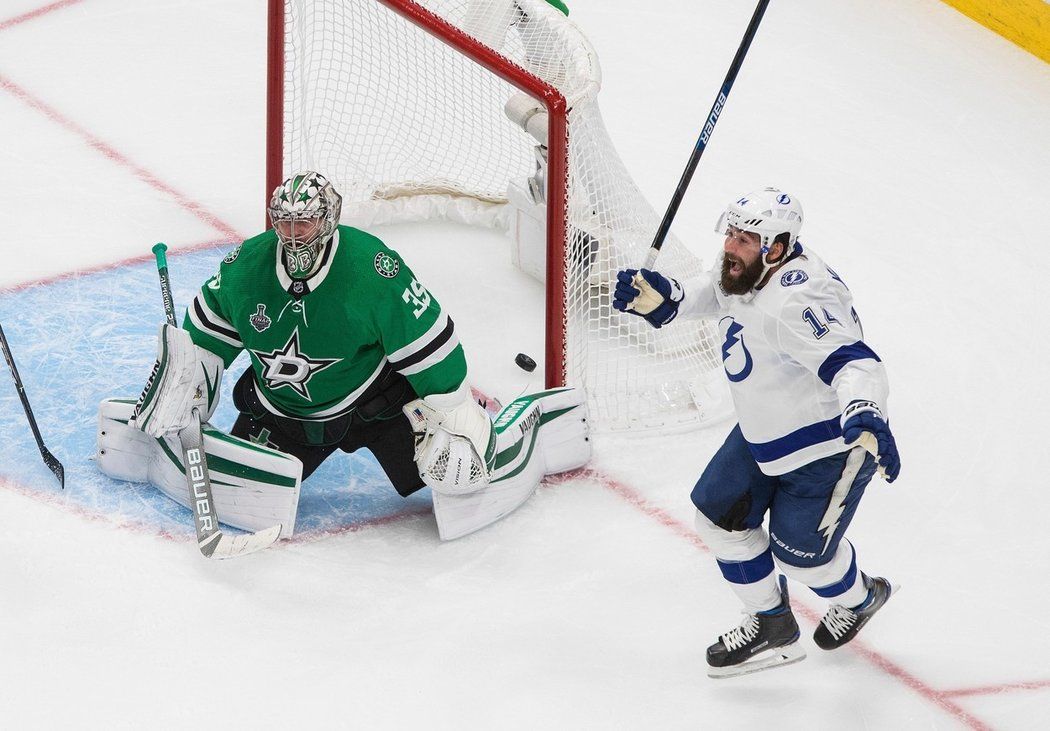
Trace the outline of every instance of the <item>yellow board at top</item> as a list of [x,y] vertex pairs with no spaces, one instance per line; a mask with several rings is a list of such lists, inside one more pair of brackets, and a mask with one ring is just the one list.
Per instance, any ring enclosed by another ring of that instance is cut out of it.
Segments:
[[944,0],[942,1],[1023,48],[1050,64],[1050,0]]

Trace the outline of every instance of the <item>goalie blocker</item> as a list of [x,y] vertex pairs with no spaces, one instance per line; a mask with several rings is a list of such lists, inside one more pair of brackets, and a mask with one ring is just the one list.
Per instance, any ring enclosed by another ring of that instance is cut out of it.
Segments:
[[[422,398],[404,407],[417,433],[417,463],[424,445],[429,462],[421,470],[421,478],[432,487],[433,506],[441,540],[452,540],[483,528],[515,510],[531,496],[544,476],[580,467],[590,459],[586,406],[582,392],[567,387],[521,396],[501,410],[488,431],[481,477],[457,486],[443,486],[437,474],[444,450],[446,467],[449,449],[432,449],[437,444],[462,446],[462,436],[440,428],[441,419],[430,419],[429,440],[419,438],[427,433],[425,409],[417,410]],[[229,435],[204,424],[203,443],[211,472],[215,510],[221,523],[252,532],[280,523],[282,539],[293,535],[301,482],[302,463],[294,456]],[[114,479],[136,482],[150,482],[170,498],[189,509],[190,501],[177,437],[173,434],[154,439],[130,424],[136,403],[129,399],[105,399],[99,406],[98,464],[101,471]]]

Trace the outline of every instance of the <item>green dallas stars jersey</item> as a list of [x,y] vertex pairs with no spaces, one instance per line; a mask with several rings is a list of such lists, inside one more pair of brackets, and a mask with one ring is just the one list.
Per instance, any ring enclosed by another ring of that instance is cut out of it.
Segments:
[[453,391],[466,379],[466,360],[452,321],[395,252],[375,237],[353,228],[340,225],[323,253],[319,270],[305,280],[292,280],[284,269],[276,236],[272,230],[248,240],[224,258],[218,273],[206,282],[189,307],[183,325],[197,345],[220,356],[228,368],[241,350],[249,351],[259,398],[272,413],[304,420],[328,420],[349,413],[369,386],[392,369],[404,375],[420,396]]

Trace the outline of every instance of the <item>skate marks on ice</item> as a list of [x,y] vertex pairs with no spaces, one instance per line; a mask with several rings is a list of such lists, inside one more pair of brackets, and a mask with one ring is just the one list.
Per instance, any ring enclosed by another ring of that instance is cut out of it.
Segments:
[[[98,521],[178,540],[193,540],[193,523],[190,511],[174,503],[150,485],[119,482],[100,474],[93,462],[98,401],[109,396],[138,397],[154,362],[157,327],[164,319],[153,262],[145,260],[91,273],[65,277],[43,284],[0,293],[0,311],[11,345],[18,351],[20,371],[44,437],[67,470],[67,490],[57,495],[53,478],[41,462],[9,376],[0,376],[0,488],[15,490]],[[303,485],[295,535],[307,539],[430,513],[430,497],[426,488],[405,500],[395,493],[370,453],[363,451],[350,455],[336,451]],[[179,303],[178,320],[202,283],[213,273],[230,246],[171,255],[175,303]],[[236,417],[230,392],[238,375],[249,363],[243,354],[223,377],[221,401],[211,423],[227,431]]]

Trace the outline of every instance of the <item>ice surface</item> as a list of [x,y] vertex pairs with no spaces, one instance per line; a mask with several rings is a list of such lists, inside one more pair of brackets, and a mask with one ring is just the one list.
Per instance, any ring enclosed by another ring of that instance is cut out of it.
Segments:
[[[871,486],[850,532],[864,570],[889,575],[905,587],[848,650],[823,654],[804,636],[811,657],[792,668],[716,683],[704,677],[703,647],[739,620],[737,603],[691,528],[690,487],[731,424],[668,439],[599,439],[592,471],[547,485],[508,520],[460,541],[441,545],[423,494],[405,502],[387,489],[368,455],[338,455],[304,486],[298,539],[252,557],[218,564],[196,557],[187,512],[144,489],[103,479],[90,464],[96,403],[104,395],[137,395],[153,358],[152,332],[162,315],[148,249],[157,239],[169,242],[176,300],[184,305],[224,250],[262,225],[264,19],[258,2],[72,0],[29,18],[22,15],[48,3],[8,0],[0,11],[0,166],[4,174],[0,314],[46,439],[68,468],[65,493],[41,464],[13,388],[0,376],[0,714],[4,728],[173,728],[187,725],[370,728],[1042,728],[1050,708],[1050,640],[1042,628],[1050,565],[1045,539],[1048,327],[1042,286],[1043,221],[1050,196],[1050,67],[934,0],[773,2],[676,222],[676,233],[707,259],[720,243],[710,229],[726,199],[767,183],[783,186],[802,200],[808,217],[802,238],[836,268],[853,289],[868,339],[890,368],[892,418],[905,465],[899,482]],[[659,208],[668,199],[754,5],[745,2],[574,0],[571,15],[587,32],[603,61],[602,109],[614,140],[642,189]],[[537,383],[512,364],[517,351],[542,357],[542,290],[510,267],[507,249],[494,234],[451,226],[397,226],[377,232],[399,250],[455,317],[479,387],[505,400]],[[792,596],[807,636],[824,605],[797,585]],[[217,421],[233,419],[227,401]]]

